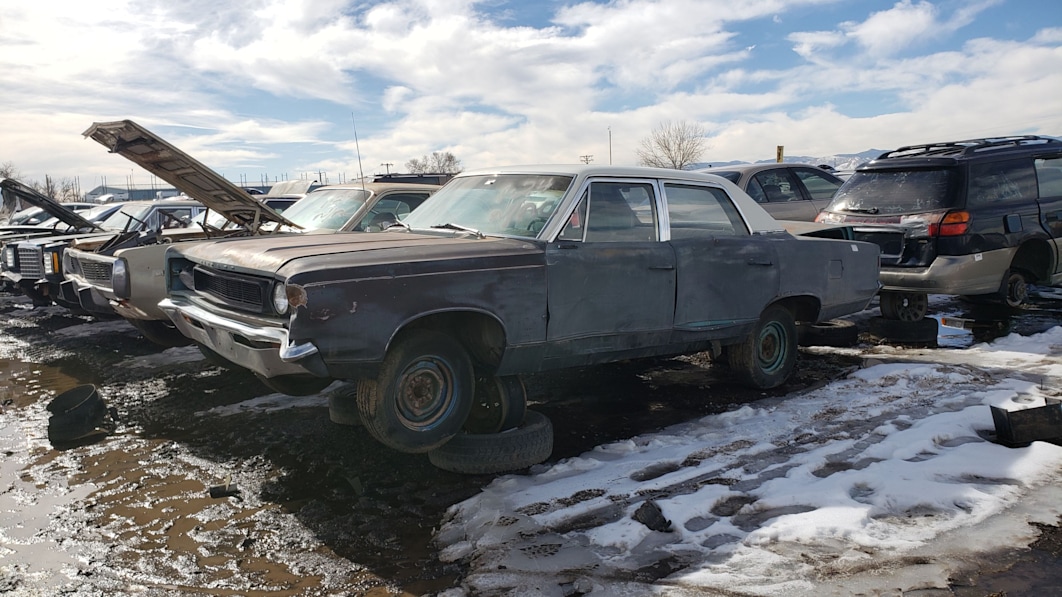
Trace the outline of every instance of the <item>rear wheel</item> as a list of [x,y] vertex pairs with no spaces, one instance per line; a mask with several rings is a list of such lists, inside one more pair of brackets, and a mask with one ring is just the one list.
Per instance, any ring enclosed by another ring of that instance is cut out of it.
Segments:
[[1007,306],[1014,308],[1019,307],[1027,301],[1029,292],[1027,279],[1021,271],[1014,269],[1010,269],[1007,273],[1001,286],[1000,293]]
[[768,389],[776,387],[785,382],[795,366],[797,349],[796,328],[792,314],[786,309],[778,305],[770,307],[764,311],[754,331],[740,343],[725,347],[727,361],[735,375],[745,383],[759,389]]
[[906,321],[917,321],[923,319],[928,311],[928,297],[926,293],[920,292],[892,291],[882,291],[879,295],[879,303],[882,316],[887,319]]
[[357,392],[357,401],[360,417],[367,430],[380,442],[394,449],[409,453],[421,453],[437,448],[445,443],[461,430],[472,408],[475,389],[475,379],[470,357],[459,342],[444,333],[429,330],[417,332],[397,340],[386,356],[376,380],[360,380]]

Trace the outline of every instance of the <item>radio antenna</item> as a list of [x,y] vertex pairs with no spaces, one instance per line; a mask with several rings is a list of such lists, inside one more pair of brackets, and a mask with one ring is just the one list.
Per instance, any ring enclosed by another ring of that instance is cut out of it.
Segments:
[[359,178],[361,182],[363,190],[365,183],[364,176],[362,168],[362,163],[360,151],[360,147],[357,134],[355,118],[354,117],[354,113],[352,112],[351,116],[355,142],[358,157],[359,169]]

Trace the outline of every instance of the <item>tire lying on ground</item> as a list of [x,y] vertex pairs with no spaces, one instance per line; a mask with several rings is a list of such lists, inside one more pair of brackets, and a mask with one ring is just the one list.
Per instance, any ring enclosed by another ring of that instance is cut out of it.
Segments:
[[523,422],[516,428],[497,433],[473,434],[465,432],[459,433],[440,447],[428,452],[429,461],[438,468],[452,472],[464,474],[492,474],[520,470],[549,459],[553,446],[553,428],[549,419],[538,411],[527,410]]
[[874,317],[870,319],[869,331],[871,335],[882,340],[904,344],[935,345],[937,340],[938,328],[938,321],[934,318],[929,317],[913,321],[907,321],[878,317]]
[[817,323],[797,323],[797,330],[798,345],[803,346],[817,346],[850,347],[857,344],[859,331],[852,321],[840,319],[833,319]]

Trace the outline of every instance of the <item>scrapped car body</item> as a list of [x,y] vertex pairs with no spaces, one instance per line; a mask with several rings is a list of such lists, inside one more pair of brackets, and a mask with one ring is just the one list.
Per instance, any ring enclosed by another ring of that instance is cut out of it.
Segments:
[[463,429],[494,433],[522,423],[525,395],[516,375],[620,360],[708,351],[727,358],[736,376],[763,389],[783,384],[795,364],[795,321],[819,322],[864,309],[878,289],[878,248],[870,243],[793,236],[733,184],[716,176],[674,170],[601,166],[528,166],[460,173],[396,227],[379,234],[227,240],[170,247],[166,269],[169,297],[159,305],[184,334],[288,394],[318,391],[334,379],[358,380],[357,408],[366,429],[385,445],[407,452],[435,451]]
[[301,180],[277,182],[266,195],[252,196],[211,169],[134,122],[128,120],[95,124],[84,134],[134,162],[198,200],[210,210],[182,230],[165,230],[157,235],[141,235],[112,239],[85,239],[75,243],[64,253],[62,296],[79,303],[89,313],[119,315],[131,321],[147,339],[165,345],[188,343],[187,338],[174,330],[168,318],[157,306],[165,296],[163,270],[165,249],[172,243],[263,234],[311,232],[319,233],[380,228],[382,220],[394,220],[393,213],[407,214],[439,187],[434,185],[380,184],[312,185],[310,181]]
[[900,147],[858,167],[819,216],[818,221],[852,226],[857,238],[881,245],[882,254],[881,283],[881,308],[884,318],[905,321],[921,321],[928,309],[927,294],[949,294],[997,300],[1015,308],[1026,300],[1028,282],[1050,285],[1062,284],[1062,154],[1062,141],[1050,137],[1018,136],[937,143]]
[[62,265],[64,252],[71,243],[79,240],[101,243],[112,242],[117,238],[139,237],[146,234],[157,235],[161,230],[185,228],[193,217],[205,209],[200,203],[186,197],[175,197],[154,201],[124,202],[105,219],[96,223],[99,230],[59,236],[38,236],[5,243],[3,269],[0,275],[9,283],[18,287],[38,305],[47,305],[53,301],[66,307],[79,308],[78,302],[69,300],[60,292],[63,281]]
[[743,190],[775,218],[781,220],[813,221],[821,209],[827,205],[843,181],[832,173],[814,165],[794,163],[759,163],[727,166],[698,170],[705,173],[718,175],[731,181]]
[[0,205],[0,217],[7,218],[16,213],[23,212],[32,207],[39,208],[55,221],[54,225],[30,225],[25,223],[0,225],[0,241],[16,240],[36,236],[50,236],[99,230],[99,226],[84,216],[85,212],[79,213],[75,210],[68,208],[63,204],[16,180],[8,178],[0,178],[0,192],[4,201]]

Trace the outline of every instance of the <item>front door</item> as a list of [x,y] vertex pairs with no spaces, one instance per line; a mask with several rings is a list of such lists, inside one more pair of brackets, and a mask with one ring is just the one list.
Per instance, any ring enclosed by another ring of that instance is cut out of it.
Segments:
[[656,193],[651,181],[593,181],[584,192],[576,210],[556,240],[548,244],[546,251],[548,295],[547,360],[567,364],[602,362],[620,355],[637,356],[667,343],[673,321],[675,289],[675,261],[671,246],[659,240]]

